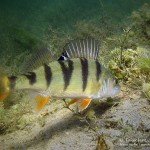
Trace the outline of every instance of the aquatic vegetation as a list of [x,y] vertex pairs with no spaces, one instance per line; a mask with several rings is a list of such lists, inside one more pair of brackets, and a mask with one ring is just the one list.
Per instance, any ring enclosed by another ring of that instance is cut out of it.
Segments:
[[[113,50],[112,49],[110,56],[111,60],[108,62],[108,66],[113,72],[117,78],[121,79],[128,80],[129,76],[130,77],[132,71],[133,73],[136,69],[135,70],[135,65],[137,58],[137,52],[135,50],[129,49],[128,49],[122,53],[122,64],[120,64],[120,55],[117,54],[120,54],[121,49],[117,48]],[[137,75],[138,71],[136,72],[137,78],[139,74],[138,73]]]
[[[23,116],[29,113],[31,113],[30,109],[30,105],[28,105],[28,103],[23,101],[25,93],[21,92],[16,92],[16,93],[11,95],[5,102],[0,104],[0,134],[6,134],[6,133],[15,131],[19,129],[23,129],[28,124],[29,124],[28,120],[24,120],[23,122],[22,118]],[[20,72],[20,68],[24,61],[30,56],[28,52],[24,52],[19,55],[16,56],[14,60],[11,54],[1,58],[0,61],[1,67],[0,72],[0,76],[2,77],[7,75],[8,76],[11,74],[17,74]]]
[[96,150],[106,150],[107,149],[114,150],[114,144],[109,140],[107,138],[108,135],[102,135],[104,134],[100,135],[99,135],[97,139],[97,143]]
[[[5,73],[5,75],[9,75],[8,76],[13,74],[14,75],[19,74],[21,71],[21,69],[23,65],[29,58],[31,54],[27,51],[25,52],[20,53],[22,54],[16,54],[16,56],[13,56],[14,54],[12,55],[11,53],[7,55],[4,57],[0,58],[0,66],[2,70],[1,69],[1,74],[3,70]],[[13,58],[15,57],[15,59]]]
[[135,86],[133,87],[137,87],[141,89],[147,98],[149,98],[150,96],[150,91],[149,87],[150,81],[150,58],[149,51],[145,48],[139,47],[138,46],[136,50],[130,49],[123,51],[122,56],[122,64],[120,64],[120,57],[119,55],[121,50],[117,48],[111,51],[110,57],[111,59],[108,63],[108,68],[110,68],[115,76],[119,79],[127,83],[127,84],[131,84]]
[[110,52],[110,60],[108,64],[108,66],[116,76],[117,77],[122,80],[134,83],[138,83],[138,85],[142,85],[143,81],[145,83],[149,83],[150,81],[150,73],[149,75],[150,69],[150,54],[148,46],[149,44],[149,34],[150,30],[149,26],[150,18],[150,7],[147,3],[138,11],[134,11],[131,16],[130,18],[132,22],[131,23],[124,31],[122,35],[107,39],[109,40],[107,41],[111,41],[116,44],[115,48]]
[[146,95],[150,98],[150,83],[143,83],[142,88]]
[[[148,80],[150,68],[150,57],[148,53],[149,53],[147,49],[145,48],[137,47],[137,50],[129,49],[123,51],[122,58],[122,64],[120,64],[120,57],[119,55],[121,50],[118,48],[114,48],[116,49],[112,50],[110,55],[111,59],[108,64],[108,66],[115,74],[118,78],[127,80],[131,77],[140,78],[141,75],[146,75],[147,77],[146,79]],[[141,54],[145,53],[144,54],[144,55]]]
[[[21,104],[17,104],[8,109],[8,108],[6,109],[3,105],[2,103],[0,106],[0,134],[5,134],[9,132],[16,131],[14,130],[23,129],[28,123],[29,125],[29,122],[30,118],[23,118],[23,115],[30,113],[29,107],[27,103],[19,103]],[[31,120],[30,122],[32,122]]]
[[138,49],[139,51],[139,55],[138,60],[139,58],[138,63],[139,68],[140,66],[141,71],[143,71],[143,72],[148,74],[150,71],[150,50],[147,50],[143,48]]
[[45,35],[44,40],[46,43],[46,44],[51,51],[54,56],[55,54],[55,58],[58,59],[62,53],[63,49],[63,48],[67,42],[68,43],[72,38],[71,33],[67,32],[67,31],[65,32],[61,30],[52,28],[50,25],[49,27],[46,34]]
[[42,128],[45,124],[45,120],[43,119],[44,115],[35,113],[35,109],[33,105],[33,102],[31,102],[32,96],[26,93],[29,93],[20,91],[12,95],[6,100],[5,99],[4,103],[0,103],[0,135],[3,134],[5,134],[19,130],[24,130],[22,129],[28,130],[33,124],[34,123],[38,123]]
[[98,20],[97,21],[93,20],[89,21],[79,21],[75,24],[74,28],[75,28],[74,38],[75,37],[79,38],[92,37],[96,39],[100,39],[101,40],[111,36],[116,32],[114,31],[117,31],[119,25],[117,25],[114,23],[113,23],[111,18],[108,18],[107,16],[104,18],[98,18]]
[[86,113],[87,120],[88,119],[95,119],[96,118],[95,113],[95,111],[93,109],[89,109]]
[[12,39],[14,42],[15,46],[20,48],[21,49],[23,50],[21,51],[25,51],[29,50],[32,51],[38,47],[38,46],[42,44],[42,41],[38,38],[36,37],[31,33],[30,32],[23,29],[17,28],[11,28],[11,31],[10,31],[13,36]]
[[146,3],[147,4],[144,4],[142,8],[137,11],[134,11],[131,16],[131,19],[133,23],[131,24],[132,30],[132,37],[134,40],[134,41],[139,43],[140,44],[145,44],[149,45],[150,44],[149,39],[150,41],[150,5]]

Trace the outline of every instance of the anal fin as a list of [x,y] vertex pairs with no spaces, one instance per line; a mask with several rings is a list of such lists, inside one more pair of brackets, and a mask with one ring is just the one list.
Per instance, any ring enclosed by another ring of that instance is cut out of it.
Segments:
[[49,102],[47,101],[51,98],[48,96],[39,95],[36,97],[36,101],[37,107],[36,105],[36,110],[39,111]]

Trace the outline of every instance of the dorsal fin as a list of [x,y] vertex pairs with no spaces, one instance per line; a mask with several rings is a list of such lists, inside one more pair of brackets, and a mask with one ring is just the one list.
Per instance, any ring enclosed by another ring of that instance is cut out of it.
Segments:
[[[99,49],[99,42],[92,38],[86,38],[88,39],[78,40],[74,40],[70,42],[64,47],[64,51],[62,55],[58,60],[65,60],[75,58],[80,58],[95,59],[95,61],[98,57]],[[24,65],[21,71],[22,73],[31,72],[35,69],[45,64],[49,63],[55,59],[61,52],[62,51],[60,51],[56,53],[53,52],[46,47],[45,46],[43,47],[38,49]]]
[[22,68],[21,72],[23,73],[30,72],[39,67],[52,61],[53,54],[52,53],[47,47],[41,47],[43,48],[39,48],[27,61]]
[[67,44],[66,45],[64,48],[64,52],[60,58],[57,60],[62,60],[75,58],[79,58],[94,59],[96,60],[98,58],[99,50],[99,45],[98,41],[94,40],[96,39],[90,38],[86,38],[88,39],[78,40],[74,40],[71,42]]

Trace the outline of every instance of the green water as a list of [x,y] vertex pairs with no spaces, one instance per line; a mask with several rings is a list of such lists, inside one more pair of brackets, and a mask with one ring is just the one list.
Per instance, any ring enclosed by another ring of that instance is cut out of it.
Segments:
[[32,49],[32,44],[34,44],[36,40],[43,40],[46,34],[48,34],[49,29],[55,29],[63,31],[67,33],[74,32],[74,27],[78,22],[83,21],[88,22],[93,21],[96,23],[102,22],[100,18],[106,17],[109,19],[104,21],[108,22],[111,17],[115,26],[116,25],[123,21],[130,15],[132,11],[139,9],[144,3],[150,3],[150,0],[34,0],[30,1],[24,0],[1,0],[0,7],[0,46],[1,54],[5,53],[6,51],[11,53],[11,55],[16,52],[20,53],[20,52]]

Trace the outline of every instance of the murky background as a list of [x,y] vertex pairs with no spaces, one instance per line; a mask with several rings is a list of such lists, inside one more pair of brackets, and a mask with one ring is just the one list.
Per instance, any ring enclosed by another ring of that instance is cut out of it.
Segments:
[[[39,39],[44,39],[46,33],[48,33],[50,28],[54,29],[58,29],[67,33],[74,32],[74,28],[76,24],[82,21],[88,22],[93,21],[96,23],[103,21],[99,18],[107,18],[109,19],[104,21],[108,22],[111,18],[112,22],[111,23],[117,24],[123,21],[130,15],[133,10],[137,10],[139,8],[145,3],[149,3],[150,0],[91,0],[35,0],[29,1],[23,0],[17,1],[19,0],[1,0],[0,5],[0,51],[13,51],[15,50],[21,52],[21,48],[24,52],[27,49],[32,49],[30,43],[25,43],[24,39],[24,36],[31,38],[32,37]],[[24,44],[20,45],[18,49],[18,43],[15,41],[21,38],[23,40],[19,42]],[[32,40],[31,43],[32,45]]]

